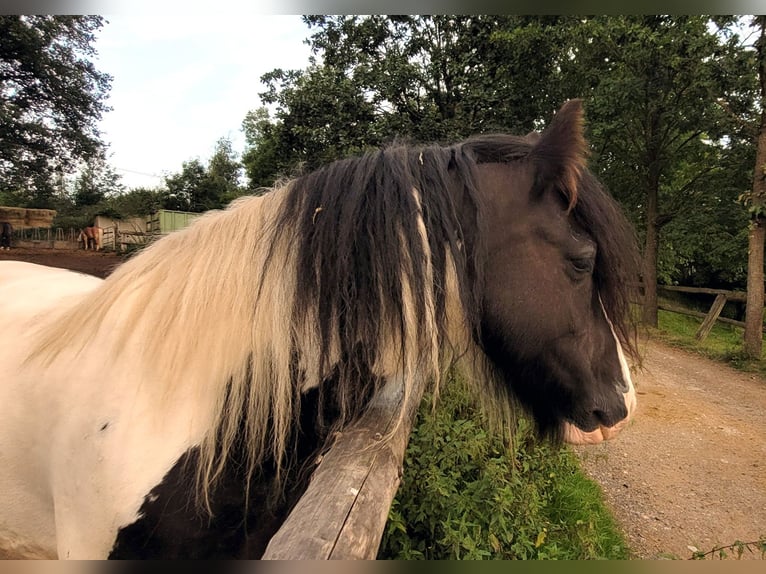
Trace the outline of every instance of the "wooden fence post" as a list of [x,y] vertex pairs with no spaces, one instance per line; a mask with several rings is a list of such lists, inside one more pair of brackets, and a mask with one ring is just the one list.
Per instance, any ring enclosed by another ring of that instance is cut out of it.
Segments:
[[718,293],[708,313],[699,328],[695,336],[697,340],[702,341],[707,337],[720,314],[727,300],[727,296],[722,293]]

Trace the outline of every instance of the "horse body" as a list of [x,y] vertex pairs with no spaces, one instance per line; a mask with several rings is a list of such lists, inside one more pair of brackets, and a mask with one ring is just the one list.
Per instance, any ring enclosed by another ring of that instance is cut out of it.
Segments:
[[612,438],[626,423],[635,408],[635,395],[623,349],[633,350],[625,322],[634,251],[623,216],[585,168],[580,106],[573,102],[561,110],[541,138],[482,137],[448,148],[398,146],[314,171],[262,196],[239,199],[224,211],[206,213],[187,228],[162,238],[120,266],[105,281],[13,262],[0,262],[0,316],[15,328],[0,333],[0,495],[0,542],[11,552],[70,558],[257,557],[306,484],[315,455],[334,431],[355,420],[386,381],[401,380],[405,394],[424,378],[437,390],[449,365],[459,363],[495,421],[505,422],[517,400],[531,412],[541,434],[582,444]]
[[[5,262],[0,270],[1,315],[17,322],[18,330],[0,335],[0,375],[5,384],[0,387],[0,403],[15,407],[6,409],[0,423],[0,490],[4,494],[3,521],[0,525],[0,551],[67,558],[106,557],[113,546],[119,528],[134,522],[146,495],[196,439],[197,443],[210,423],[196,407],[200,404],[181,391],[171,396],[176,408],[164,413],[156,410],[160,398],[140,362],[128,365],[118,360],[116,372],[110,371],[104,356],[87,348],[79,353],[66,352],[48,368],[24,363],[25,355],[18,353],[29,346],[37,328],[99,287],[101,279],[25,263]],[[101,343],[109,346],[109,322],[97,334]],[[32,320],[28,309],[18,301],[36,301]],[[136,378],[147,382],[135,388]]]
[[91,249],[97,251],[101,250],[103,247],[103,228],[96,226],[89,226],[82,229],[81,230],[78,236],[78,243],[83,242],[83,249],[87,250]]

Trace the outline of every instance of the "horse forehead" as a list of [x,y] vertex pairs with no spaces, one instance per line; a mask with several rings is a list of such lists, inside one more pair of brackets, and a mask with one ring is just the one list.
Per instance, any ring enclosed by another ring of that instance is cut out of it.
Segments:
[[515,235],[522,234],[526,240],[540,239],[558,244],[569,240],[571,235],[582,236],[588,235],[571,215],[567,207],[567,202],[563,195],[553,188],[540,192],[534,188],[534,172],[524,159],[507,164],[483,164],[479,166],[480,184],[486,207],[486,218],[489,225],[489,233],[499,241],[504,241]]
[[519,208],[530,204],[531,195],[534,179],[534,175],[527,162],[522,160],[509,163],[494,163],[480,164],[477,171],[481,189],[485,199],[491,210],[501,210],[505,208]]

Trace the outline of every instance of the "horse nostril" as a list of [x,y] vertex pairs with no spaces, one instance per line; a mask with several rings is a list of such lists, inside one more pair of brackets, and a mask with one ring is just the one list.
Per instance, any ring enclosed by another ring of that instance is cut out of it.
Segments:
[[628,416],[627,407],[623,404],[618,404],[613,409],[605,410],[602,408],[594,408],[591,412],[592,418],[600,425],[608,428],[613,426]]
[[610,423],[610,418],[606,412],[600,409],[596,409],[592,411],[592,415],[598,423],[602,426],[608,427],[612,425]]

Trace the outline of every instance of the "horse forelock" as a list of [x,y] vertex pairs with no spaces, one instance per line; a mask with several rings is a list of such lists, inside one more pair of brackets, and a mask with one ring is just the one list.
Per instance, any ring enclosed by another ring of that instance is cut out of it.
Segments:
[[635,314],[631,312],[631,302],[636,301],[640,267],[640,257],[635,235],[632,227],[619,206],[590,171],[584,170],[581,175],[578,186],[578,199],[570,214],[597,244],[597,254],[594,271],[594,283],[598,291],[605,311],[625,352],[633,359],[640,362],[640,358],[636,342],[636,331]]

